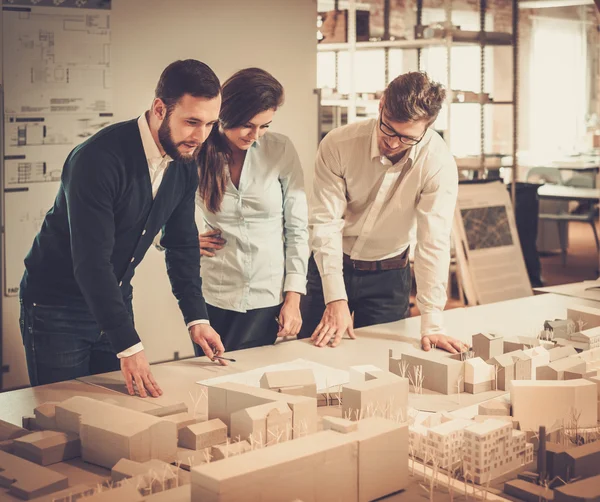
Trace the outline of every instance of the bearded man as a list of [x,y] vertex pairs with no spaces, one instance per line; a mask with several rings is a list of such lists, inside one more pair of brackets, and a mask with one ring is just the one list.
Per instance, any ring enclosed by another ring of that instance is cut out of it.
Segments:
[[20,323],[31,385],[36,386],[121,369],[129,392],[144,397],[161,395],[162,391],[153,377],[139,336],[133,322],[131,278],[155,237],[162,229],[161,246],[166,249],[165,258],[172,287],[193,341],[214,347],[213,357],[224,351],[219,335],[210,326],[201,287],[198,235],[194,219],[195,195],[198,183],[195,157],[218,120],[221,102],[220,82],[209,66],[195,60],[173,62],[162,72],[151,108],[137,119],[115,124],[103,129],[73,150],[65,162],[58,194],[25,260],[25,270],[20,289],[21,310]]

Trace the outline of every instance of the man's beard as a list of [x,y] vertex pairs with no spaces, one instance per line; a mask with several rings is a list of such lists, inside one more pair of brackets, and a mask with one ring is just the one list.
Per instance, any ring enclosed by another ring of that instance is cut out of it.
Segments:
[[182,154],[177,147],[183,143],[176,144],[173,139],[172,136],[170,124],[170,114],[168,111],[167,115],[160,126],[158,132],[158,138],[162,147],[166,154],[176,161],[189,162],[194,160],[200,144],[191,154]]

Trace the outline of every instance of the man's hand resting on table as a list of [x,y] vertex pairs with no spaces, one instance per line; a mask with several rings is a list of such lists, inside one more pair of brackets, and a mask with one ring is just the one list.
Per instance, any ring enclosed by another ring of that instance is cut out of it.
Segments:
[[[208,324],[196,324],[189,329],[189,333],[194,343],[198,344],[208,359],[214,360],[215,356],[221,356],[224,354],[225,350],[219,334]],[[218,359],[218,362],[222,365],[227,365],[227,362],[222,359]]]
[[[121,370],[124,376],[127,389],[130,395],[135,395],[136,389],[140,397],[144,398],[148,396],[148,392],[153,397],[160,397],[163,393],[156,381],[154,379],[150,370],[150,366],[143,350],[129,357],[124,357],[120,359]],[[136,388],[134,389],[134,383]]]
[[442,349],[454,354],[468,350],[468,346],[458,340],[445,335],[427,335],[422,337],[421,342],[423,351],[430,351],[434,345],[437,348]]
[[321,321],[317,326],[311,337],[311,339],[317,347],[322,347],[328,344],[332,347],[337,347],[346,331],[351,339],[356,339],[353,329],[353,321],[349,309],[347,300],[338,300],[328,303]]

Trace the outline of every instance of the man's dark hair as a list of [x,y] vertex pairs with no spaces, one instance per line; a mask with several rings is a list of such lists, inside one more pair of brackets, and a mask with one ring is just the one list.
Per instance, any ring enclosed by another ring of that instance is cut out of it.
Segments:
[[412,122],[425,120],[429,126],[435,121],[440,111],[446,96],[446,92],[441,84],[434,82],[423,72],[408,72],[397,77],[390,83],[384,92],[384,99],[383,110],[390,119],[399,122]]
[[186,93],[194,97],[202,97],[210,99],[217,97],[220,92],[220,81],[216,75],[209,66],[199,61],[192,59],[179,60],[172,63],[165,68],[161,75],[155,90],[155,97],[161,99],[166,105],[169,112]]

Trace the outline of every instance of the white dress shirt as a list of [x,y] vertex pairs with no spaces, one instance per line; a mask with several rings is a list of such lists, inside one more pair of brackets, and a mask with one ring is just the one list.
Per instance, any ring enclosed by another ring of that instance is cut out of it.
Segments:
[[456,163],[447,146],[440,136],[432,130],[427,131],[422,141],[409,149],[400,161],[394,164],[380,154],[377,142],[377,120],[372,119],[351,124],[334,130],[323,139],[318,149],[310,216],[311,247],[322,278],[325,303],[347,298],[343,276],[343,252],[355,260],[376,261],[399,255],[406,249],[411,241],[410,236],[416,223],[416,243],[414,267],[417,285],[417,304],[422,316],[421,331],[422,335],[443,333],[442,314],[447,298],[446,290],[450,257],[450,235],[458,188],[458,173]]
[[[148,162],[149,172],[152,189],[152,197],[155,198],[167,168],[172,159],[167,155],[162,155],[152,136],[145,112],[138,119],[138,125],[145,155]],[[141,341],[131,347],[117,354],[117,358],[129,357],[145,349]],[[208,323],[208,320],[199,320],[188,323],[188,329],[195,324]]]
[[302,168],[296,151],[291,141],[284,135],[268,132],[246,152],[238,189],[228,180],[220,212],[214,214],[208,211],[201,200],[197,197],[198,212],[204,220],[204,230],[219,229],[226,243],[223,249],[216,251],[214,257],[202,256],[201,261],[201,274],[203,281],[203,294],[208,304],[224,309],[240,312],[279,305],[283,300],[283,293],[289,291],[305,294],[308,256],[308,215]]

